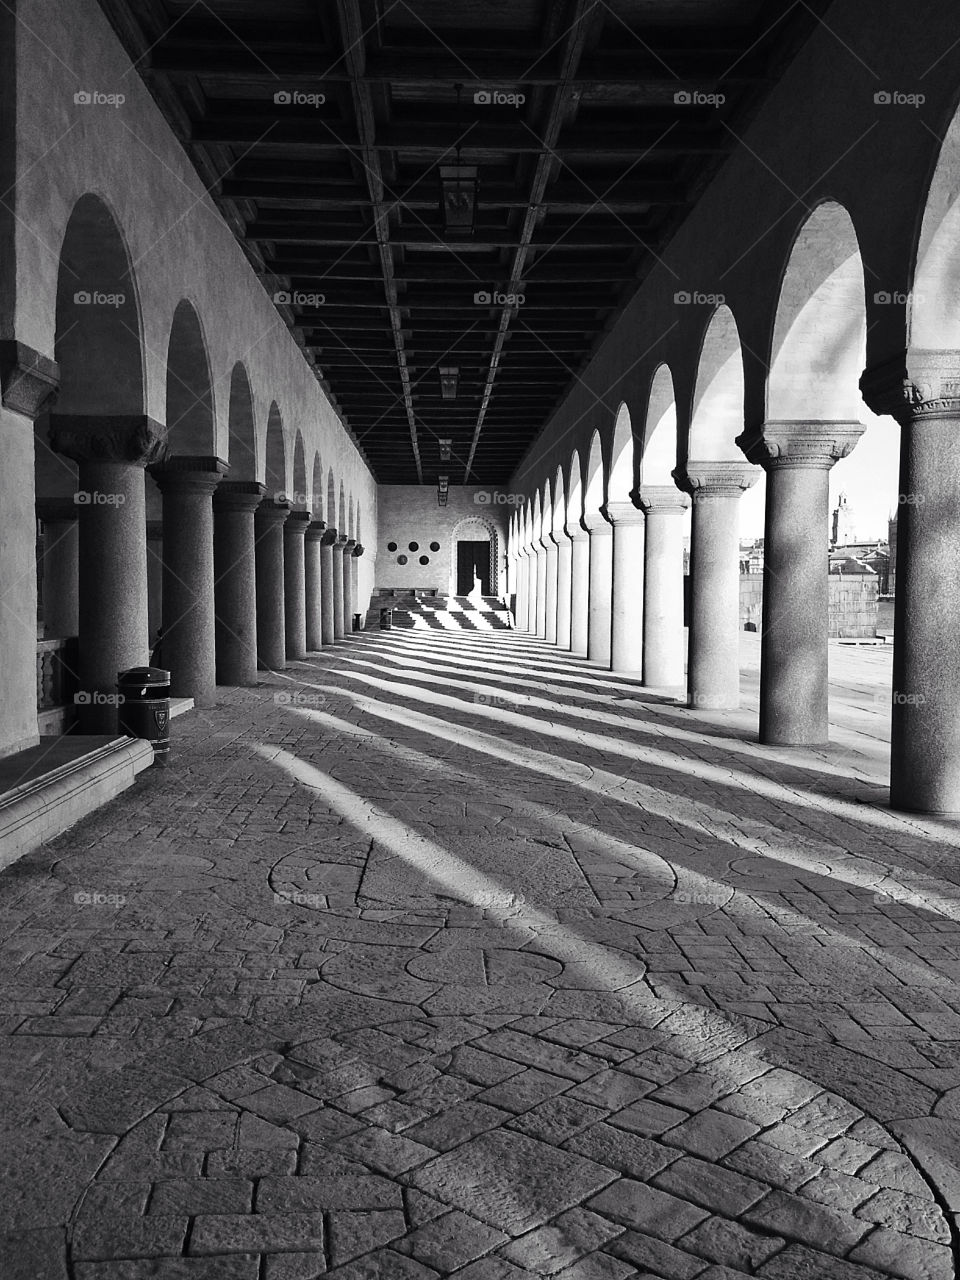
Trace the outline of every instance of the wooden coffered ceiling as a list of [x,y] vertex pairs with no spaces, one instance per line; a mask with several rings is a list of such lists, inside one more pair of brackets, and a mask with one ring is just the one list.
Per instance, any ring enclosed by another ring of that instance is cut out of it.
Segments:
[[[779,74],[828,6],[825,0],[227,0],[99,0],[103,8],[381,483],[457,483],[503,484],[723,159]],[[478,169],[473,233],[454,233],[442,209],[440,168],[457,164]],[[439,369],[456,368],[455,398],[443,398]],[[440,439],[452,440],[449,462],[440,460]]]

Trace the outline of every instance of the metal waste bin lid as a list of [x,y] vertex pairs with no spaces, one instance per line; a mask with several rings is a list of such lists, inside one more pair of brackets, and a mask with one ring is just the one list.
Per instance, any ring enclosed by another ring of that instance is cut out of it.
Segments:
[[157,667],[143,666],[122,671],[118,673],[118,682],[145,687],[169,685],[171,672]]

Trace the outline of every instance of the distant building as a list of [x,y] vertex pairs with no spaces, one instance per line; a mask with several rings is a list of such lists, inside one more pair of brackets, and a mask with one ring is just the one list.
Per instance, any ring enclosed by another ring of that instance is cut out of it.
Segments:
[[831,546],[845,546],[854,542],[856,537],[853,514],[846,492],[841,492],[839,496],[838,505],[834,510],[832,520]]

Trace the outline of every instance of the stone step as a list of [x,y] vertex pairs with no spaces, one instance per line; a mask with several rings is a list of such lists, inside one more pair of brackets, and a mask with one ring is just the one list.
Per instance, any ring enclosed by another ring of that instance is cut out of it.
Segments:
[[68,735],[55,738],[41,738],[39,746],[0,759],[0,869],[58,835],[132,785],[138,773],[153,763],[154,751],[148,741],[126,737]]

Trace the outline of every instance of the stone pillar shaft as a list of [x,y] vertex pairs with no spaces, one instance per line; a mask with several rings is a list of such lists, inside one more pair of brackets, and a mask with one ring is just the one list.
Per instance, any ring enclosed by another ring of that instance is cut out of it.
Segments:
[[283,526],[284,587],[285,647],[287,659],[298,660],[306,657],[305,533],[310,522],[310,513],[302,511],[293,511]]
[[606,513],[613,526],[612,567],[611,668],[614,672],[640,675],[642,670],[643,651],[645,515],[631,502],[607,503]]
[[535,545],[537,584],[537,598],[535,628],[537,636],[541,638],[546,638],[547,584],[547,552],[545,546],[538,541]]
[[957,446],[960,423],[960,352],[914,349],[865,373],[861,381],[865,401],[875,412],[891,414],[901,425],[900,473],[897,530],[890,790],[891,805],[898,809],[941,815],[960,816],[960,589],[958,585],[956,548],[960,545],[960,504],[956,501],[960,469]]
[[590,581],[590,535],[584,530],[577,529],[572,536],[571,567],[571,634],[570,649],[573,654],[586,657],[588,650]]
[[340,640],[344,638],[344,550],[347,540],[346,536],[342,535],[332,544],[333,560],[333,623],[335,640]]
[[253,688],[257,683],[257,636],[255,512],[265,492],[264,486],[254,482],[236,482],[222,481],[213,497],[214,529],[214,545],[216,676],[217,684]]
[[335,624],[334,553],[333,548],[338,536],[336,529],[326,528],[320,542],[320,553],[321,641],[324,646],[333,645],[335,638]]
[[859,423],[794,421],[766,423],[758,437],[742,436],[737,440],[750,460],[762,464],[767,472],[761,655],[760,741],[782,745],[820,745],[828,740],[828,622],[829,470],[837,460],[851,451],[864,428]]
[[325,528],[324,521],[315,521],[308,526],[305,537],[305,557],[306,647],[309,652],[315,652],[322,647],[322,551],[321,542]]
[[613,532],[612,527],[603,516],[598,514],[585,519],[589,534],[589,596],[587,650],[588,660],[608,666],[610,661],[612,616],[612,570]]
[[350,538],[344,544],[342,555],[343,591],[343,634],[345,638],[352,636],[353,616],[355,610],[352,567],[354,558],[353,553],[357,544],[354,539]]
[[560,649],[569,650],[571,646],[572,553],[572,541],[564,529],[556,533],[557,543],[557,626],[555,642]]
[[552,644],[557,644],[558,618],[558,545],[551,534],[546,544],[545,599],[545,639]]
[[675,688],[684,684],[683,566],[683,515],[690,499],[673,486],[644,486],[640,493],[640,501],[646,516],[644,555],[643,620],[643,683],[649,687]]
[[255,513],[256,565],[257,650],[258,666],[261,670],[283,670],[286,665],[284,565],[284,541],[283,526],[289,515],[289,508],[269,498],[261,502]]
[[689,642],[688,649],[688,705],[705,710],[737,709],[740,703],[740,632],[739,511],[741,495],[756,481],[758,471],[738,460],[710,462],[689,461],[684,471],[675,473],[678,482],[692,497]]
[[163,497],[162,657],[164,666],[171,671],[171,696],[192,698],[198,707],[214,705],[216,680],[213,528],[212,496],[228,465],[215,457],[180,457],[150,468]]

